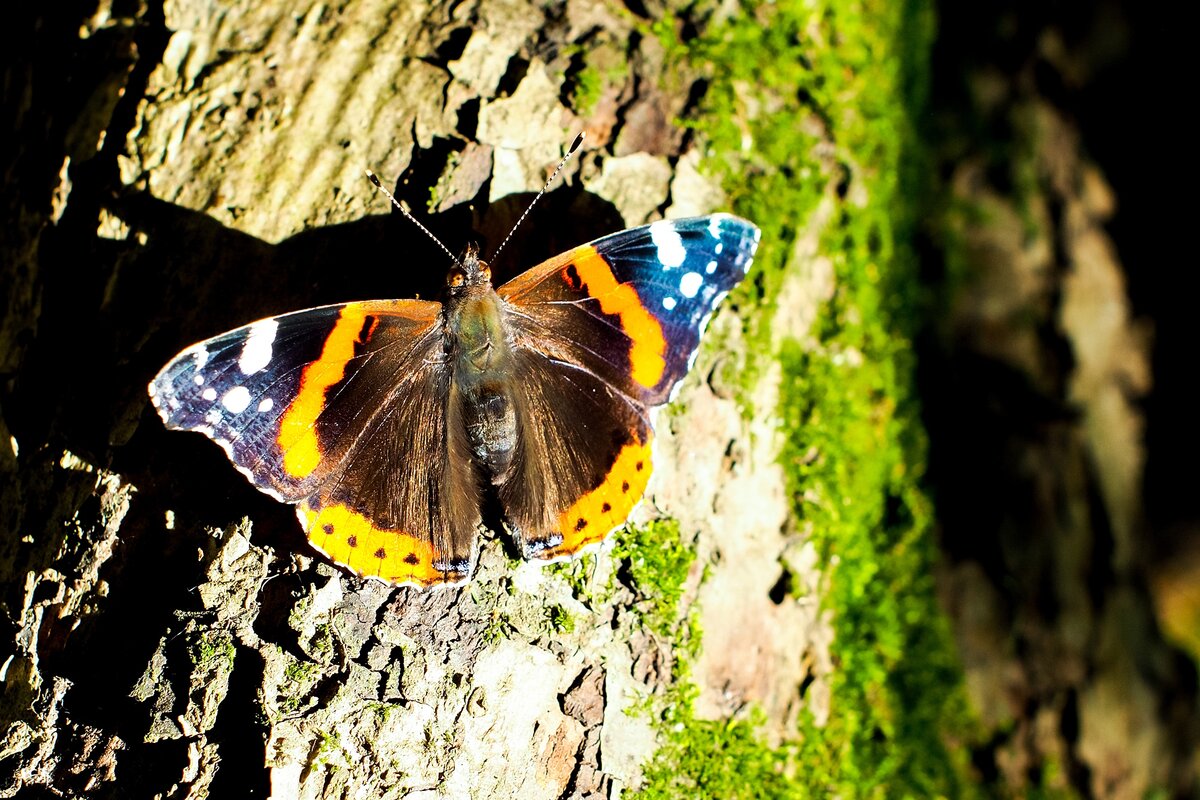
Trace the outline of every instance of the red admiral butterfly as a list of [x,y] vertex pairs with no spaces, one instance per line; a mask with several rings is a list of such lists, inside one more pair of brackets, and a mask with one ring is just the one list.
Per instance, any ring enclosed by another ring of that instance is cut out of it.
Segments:
[[690,367],[709,315],[749,269],[761,233],[752,223],[720,213],[709,217],[662,221],[612,234],[561,254],[493,289],[489,267],[472,247],[448,272],[444,301],[394,300],[356,302],[314,308],[265,319],[194,345],[177,355],[148,385],[152,402],[169,428],[198,431],[213,439],[257,489],[297,507],[298,517],[314,547],[353,572],[390,583],[426,586],[467,580],[476,564],[482,501],[492,492],[524,558],[548,560],[571,555],[622,525],[641,498],[651,472],[651,410],[666,403]]

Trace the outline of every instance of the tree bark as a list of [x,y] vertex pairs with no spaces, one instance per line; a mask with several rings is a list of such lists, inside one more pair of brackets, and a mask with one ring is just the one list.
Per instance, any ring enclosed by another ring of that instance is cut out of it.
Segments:
[[[656,729],[638,708],[665,691],[681,641],[646,622],[658,588],[630,577],[635,555],[614,553],[612,544],[570,566],[543,569],[519,562],[502,536],[486,540],[476,578],[466,587],[421,591],[354,579],[313,554],[288,509],[254,492],[205,439],[165,431],[147,403],[145,384],[169,357],[190,343],[267,315],[354,298],[433,296],[447,261],[417,230],[389,210],[361,173],[380,174],[452,250],[476,232],[494,249],[579,129],[587,143],[494,266],[501,279],[594,236],[659,217],[719,210],[722,191],[698,171],[700,142],[680,128],[697,76],[668,66],[660,43],[633,14],[585,1],[544,7],[519,2],[341,3],[293,9],[280,3],[214,4],[184,0],[135,8],[106,4],[62,23],[36,17],[9,70],[21,148],[5,155],[21,190],[11,192],[5,248],[11,284],[4,324],[3,482],[6,685],[0,795],[36,788],[52,796],[493,797],[604,797],[639,783],[642,764],[656,749]],[[635,522],[673,516],[692,559],[674,625],[693,608],[739,607],[739,614],[712,615],[696,670],[700,712],[718,716],[747,702],[760,702],[778,731],[797,711],[794,691],[814,664],[829,665],[814,606],[767,598],[792,539],[772,420],[744,420],[717,368],[737,370],[740,326],[729,312],[714,321],[722,347],[703,352],[674,412],[659,421],[655,479]],[[812,317],[820,287],[779,313]],[[581,53],[602,67],[599,88],[584,86]],[[766,378],[756,390],[767,409],[777,388]],[[798,582],[817,584],[812,565],[794,569]],[[701,586],[701,576],[720,550],[726,557]],[[755,641],[758,659],[739,657]]]

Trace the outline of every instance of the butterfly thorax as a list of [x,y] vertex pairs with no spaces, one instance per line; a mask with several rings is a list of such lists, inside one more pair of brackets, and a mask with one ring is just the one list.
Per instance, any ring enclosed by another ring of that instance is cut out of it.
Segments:
[[466,434],[473,454],[488,471],[493,482],[502,483],[510,469],[517,440],[517,425],[512,393],[513,357],[511,342],[506,329],[503,302],[490,283],[490,270],[469,250],[463,260],[463,268],[452,270],[448,279],[445,319],[446,346],[453,369],[453,386],[461,395]]

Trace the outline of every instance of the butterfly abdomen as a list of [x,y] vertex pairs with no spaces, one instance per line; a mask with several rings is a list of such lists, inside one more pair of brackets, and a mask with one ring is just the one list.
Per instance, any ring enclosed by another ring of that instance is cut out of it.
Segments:
[[447,305],[447,330],[454,369],[454,381],[463,405],[463,418],[473,455],[485,469],[493,482],[499,484],[507,477],[515,452],[518,435],[513,393],[513,359],[510,338],[506,329],[500,299],[490,286],[482,286],[457,298],[451,298]]

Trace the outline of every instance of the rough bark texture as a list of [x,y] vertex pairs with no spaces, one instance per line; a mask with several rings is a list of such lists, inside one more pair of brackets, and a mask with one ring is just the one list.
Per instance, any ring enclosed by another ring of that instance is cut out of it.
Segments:
[[[587,145],[496,266],[502,278],[561,249],[623,226],[717,209],[722,193],[698,172],[697,143],[673,122],[686,111],[696,75],[667,74],[660,45],[627,10],[584,0],[544,8],[509,0],[434,3],[350,2],[298,7],[271,3],[178,1],[158,6],[109,5],[27,25],[4,96],[22,146],[7,151],[6,302],[0,370],[7,376],[0,462],[5,663],[0,796],[37,788],[53,796],[502,797],[605,797],[639,782],[640,766],[655,748],[655,730],[639,706],[662,691],[675,659],[671,643],[643,621],[655,587],[636,583],[610,549],[565,569],[520,564],[502,538],[487,541],[476,579],[467,587],[425,592],[356,580],[311,555],[289,510],[257,494],[202,437],[166,432],[147,404],[146,382],[173,353],[192,342],[270,314],[337,300],[434,295],[443,278],[445,258],[409,224],[392,215],[361,174],[369,166],[420,211],[431,196],[429,226],[452,248],[463,246],[473,227],[494,248],[579,128],[588,132]],[[655,476],[638,521],[671,515],[698,558],[684,586],[684,604],[714,610],[696,669],[699,713],[719,716],[756,702],[781,732],[801,701],[793,688],[829,667],[827,627],[812,604],[769,600],[784,557],[798,583],[816,585],[815,559],[795,552],[771,419],[746,422],[718,377],[717,358],[736,358],[741,327],[728,313],[714,321],[726,355],[702,354],[674,412],[660,421]],[[596,95],[580,102],[578,53],[609,67]],[[819,280],[779,313],[807,320],[823,290]],[[777,378],[767,375],[754,399],[773,409]]]

